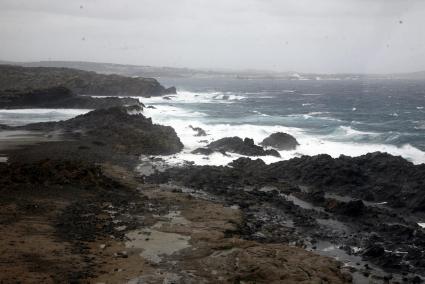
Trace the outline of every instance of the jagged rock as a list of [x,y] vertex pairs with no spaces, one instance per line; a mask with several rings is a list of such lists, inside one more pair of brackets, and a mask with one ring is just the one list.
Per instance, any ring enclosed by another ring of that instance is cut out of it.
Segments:
[[275,148],[279,150],[294,150],[299,144],[297,140],[292,136],[286,133],[278,132],[272,134],[263,140],[263,141],[259,144],[263,146],[267,146]]
[[113,146],[116,151],[134,154],[156,154],[167,155],[176,153],[182,150],[183,145],[172,127],[153,124],[150,118],[144,117],[140,112],[141,108],[137,106],[129,107],[115,107],[107,109],[99,109],[66,121],[30,124],[25,126],[17,127],[15,129],[22,129],[46,131],[58,130],[59,129],[68,133],[83,133],[82,137],[76,139],[83,139],[95,141],[100,141],[104,144]]
[[226,137],[213,142],[205,147],[213,151],[239,153],[238,154],[250,156],[263,156],[270,155],[280,157],[280,154],[275,150],[264,150],[261,146],[255,145],[253,140],[248,138],[242,139],[238,137]]
[[197,132],[195,136],[206,136],[207,134],[202,128],[198,127],[194,127],[191,125],[188,127]]
[[177,92],[175,87],[170,87],[166,89],[165,90],[163,94],[176,94]]

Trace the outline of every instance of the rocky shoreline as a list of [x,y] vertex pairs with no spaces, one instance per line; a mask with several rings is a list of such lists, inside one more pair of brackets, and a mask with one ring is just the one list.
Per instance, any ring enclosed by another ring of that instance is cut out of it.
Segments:
[[[7,282],[160,283],[348,283],[421,283],[425,274],[425,230],[417,224],[424,216],[424,165],[415,165],[401,158],[381,153],[374,153],[355,158],[345,157],[334,159],[325,155],[298,158],[267,165],[260,159],[241,158],[224,167],[208,166],[159,167],[162,155],[172,155],[182,150],[183,145],[172,128],[154,124],[142,114],[143,105],[119,106],[106,109],[99,109],[66,121],[33,124],[17,127],[1,126],[9,131],[35,131],[43,133],[60,133],[60,140],[27,146],[2,153],[8,156],[8,163],[0,163],[1,207],[0,218],[2,238],[1,243],[0,279]],[[274,150],[255,145],[250,139],[234,138],[211,143],[205,150],[224,152],[228,151],[257,156]],[[280,133],[261,143],[267,147],[297,147],[298,141]],[[138,169],[141,154],[150,170]],[[194,129],[194,135],[202,136],[202,129]],[[279,144],[278,137],[290,144]]]

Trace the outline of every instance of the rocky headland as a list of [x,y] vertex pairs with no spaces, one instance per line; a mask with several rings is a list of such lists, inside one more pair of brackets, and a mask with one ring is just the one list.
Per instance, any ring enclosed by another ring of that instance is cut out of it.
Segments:
[[109,97],[97,98],[86,96],[77,95],[67,88],[60,86],[45,89],[40,89],[27,91],[17,90],[0,90],[0,108],[7,109],[38,108],[58,108],[81,109],[91,109],[108,108],[117,106],[134,105],[144,106],[136,99],[132,98]]
[[134,77],[127,77],[113,74],[108,75],[68,68],[40,67],[25,67],[9,65],[0,65],[0,90],[18,90],[22,91],[45,89],[61,86],[67,88],[77,95],[117,96],[139,96],[144,97],[157,96],[176,93],[175,87],[165,88],[158,81],[152,78]]

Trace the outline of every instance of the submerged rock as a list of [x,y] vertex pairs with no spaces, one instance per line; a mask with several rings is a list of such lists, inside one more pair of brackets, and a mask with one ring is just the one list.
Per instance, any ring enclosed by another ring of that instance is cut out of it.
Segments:
[[260,145],[265,146],[267,146],[275,148],[279,150],[294,150],[299,144],[297,140],[292,136],[286,133],[281,132],[277,132],[272,134],[263,140],[260,144]]
[[[235,153],[248,156],[264,156],[269,155],[273,156],[280,157],[280,155],[277,151],[272,149],[268,150],[263,149],[261,146],[255,145],[253,139],[246,138],[243,140],[238,137],[226,137],[213,142],[206,146],[206,148],[212,151],[223,152],[228,152]],[[198,149],[194,151],[199,153],[207,151],[205,150]]]

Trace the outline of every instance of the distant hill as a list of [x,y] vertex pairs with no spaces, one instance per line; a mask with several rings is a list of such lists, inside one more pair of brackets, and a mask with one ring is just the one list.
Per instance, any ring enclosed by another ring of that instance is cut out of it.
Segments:
[[156,96],[175,93],[175,88],[166,89],[156,79],[137,77],[139,78],[126,77],[121,75],[111,74],[110,75],[100,74],[90,71],[86,71],[68,68],[48,67],[25,67],[14,65],[0,65],[0,90],[12,89],[15,90],[26,90],[43,89],[61,86],[70,89],[73,93],[81,95],[90,95],[107,96],[111,95],[118,96],[141,96],[143,97]]
[[240,79],[277,79],[300,80],[344,80],[367,79],[402,79],[425,80],[425,71],[408,73],[386,74],[355,74],[351,73],[341,74],[301,73],[295,71],[281,72],[258,70],[213,70],[167,67],[161,67],[137,65],[130,65],[107,63],[101,63],[77,61],[50,61],[28,62],[16,62],[0,61],[0,63],[18,65],[28,67],[54,67],[58,68],[63,67],[88,71],[92,71],[103,74],[116,74],[124,76],[135,77],[162,78],[161,77],[175,78],[186,77],[198,77],[202,78],[209,77],[224,77]]

